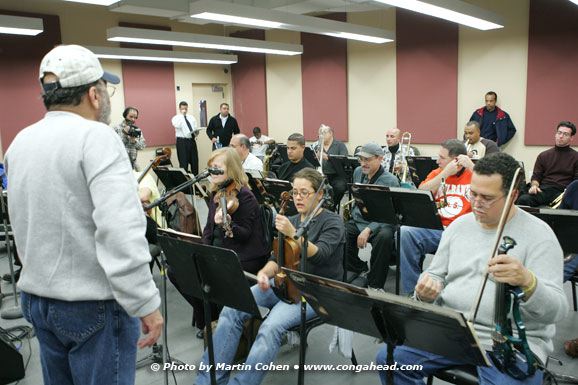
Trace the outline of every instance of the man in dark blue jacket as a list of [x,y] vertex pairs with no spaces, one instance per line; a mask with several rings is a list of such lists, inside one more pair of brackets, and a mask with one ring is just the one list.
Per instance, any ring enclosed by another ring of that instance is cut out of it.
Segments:
[[489,139],[495,142],[500,146],[505,144],[514,136],[516,129],[508,113],[496,106],[497,98],[497,94],[493,91],[488,91],[485,96],[485,106],[475,110],[470,119],[470,121],[475,121],[479,123],[481,128],[481,136],[484,138]]

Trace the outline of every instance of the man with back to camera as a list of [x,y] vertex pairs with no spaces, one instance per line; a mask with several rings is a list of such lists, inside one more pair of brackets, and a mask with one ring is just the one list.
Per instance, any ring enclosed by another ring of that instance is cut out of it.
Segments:
[[5,163],[10,181],[10,215],[15,239],[23,265],[19,282],[24,316],[34,327],[39,342],[44,384],[134,384],[137,341],[140,333],[138,317],[147,336],[137,343],[139,347],[151,346],[160,336],[163,320],[159,311],[160,297],[148,267],[150,256],[145,234],[146,222],[137,194],[137,184],[130,168],[126,151],[118,137],[107,125],[110,121],[110,102],[106,84],[119,82],[119,78],[104,71],[95,55],[84,47],[73,45],[61,45],[50,51],[41,61],[39,74],[44,103],[48,111],[43,119],[21,131],[7,150]]
[[195,175],[198,173],[198,153],[196,141],[200,129],[198,128],[196,120],[192,115],[188,114],[188,102],[182,101],[178,105],[180,113],[174,116],[171,121],[174,128],[175,128],[177,157],[179,162],[179,166],[189,173],[189,164],[190,166],[190,172]]
[[475,121],[469,121],[464,128],[464,137],[468,156],[473,159],[480,159],[489,154],[499,152],[499,148],[494,141],[481,137],[479,123]]
[[138,118],[139,111],[134,107],[127,107],[123,113],[123,121],[113,128],[121,139],[127,151],[132,168],[136,170],[136,160],[138,151],[143,149],[146,147],[146,143],[144,135],[140,129],[134,124]]
[[277,178],[282,180],[291,181],[294,174],[304,168],[314,168],[312,164],[305,159],[304,155],[305,147],[305,139],[302,134],[294,133],[289,136],[287,140],[287,152],[288,160],[281,165],[277,172]]
[[516,133],[516,129],[508,113],[506,112],[496,105],[497,101],[497,95],[494,91],[490,91],[485,94],[485,106],[480,108],[473,112],[470,121],[476,121],[480,124],[481,130],[481,136],[492,141],[496,142],[499,147],[507,143]]
[[221,103],[219,113],[210,119],[207,128],[207,134],[213,145],[213,150],[222,147],[229,146],[230,140],[234,134],[239,134],[240,130],[237,121],[229,112],[229,105],[226,103]]
[[242,166],[244,170],[256,170],[262,172],[263,170],[263,163],[257,156],[250,152],[250,143],[249,139],[246,135],[242,134],[235,134],[231,139],[230,143],[230,147],[234,148],[239,155],[242,162]]
[[535,207],[535,206],[548,205],[556,199],[573,180],[578,180],[578,152],[571,148],[572,143],[576,133],[576,128],[574,124],[568,121],[562,121],[557,126],[555,136],[555,146],[539,154],[535,163],[529,190],[518,198],[517,204]]

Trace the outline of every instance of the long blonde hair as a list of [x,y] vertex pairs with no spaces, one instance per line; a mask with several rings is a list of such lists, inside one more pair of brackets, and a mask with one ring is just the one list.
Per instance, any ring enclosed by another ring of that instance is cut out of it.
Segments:
[[[237,190],[240,190],[243,186],[248,187],[248,178],[242,166],[241,160],[235,149],[229,147],[225,147],[213,151],[206,165],[210,166],[214,159],[220,156],[224,156],[224,163],[227,170],[226,172],[226,176],[234,181]],[[209,189],[212,191],[216,191],[219,186],[211,184]]]

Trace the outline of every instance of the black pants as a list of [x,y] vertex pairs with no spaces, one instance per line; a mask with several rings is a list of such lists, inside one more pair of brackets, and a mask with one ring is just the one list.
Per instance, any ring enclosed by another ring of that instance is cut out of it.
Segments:
[[522,205],[534,207],[538,206],[547,205],[556,199],[564,190],[563,188],[556,186],[541,185],[540,188],[543,191],[534,195],[526,193],[521,195],[518,199],[516,203],[518,205]]
[[190,172],[197,176],[198,172],[198,152],[195,138],[192,139],[177,137],[176,142],[177,157],[179,162],[179,167],[184,169],[188,172]]
[[[376,288],[383,288],[386,280],[390,264],[393,262],[394,240],[394,227],[390,225],[386,225],[376,233],[372,232],[368,240],[372,247],[370,261],[370,270],[368,274],[368,286]],[[357,238],[360,233],[354,221],[352,220],[345,223],[347,239],[346,255],[348,270],[359,273],[367,269],[367,265],[359,259],[357,243]]]
[[329,183],[333,189],[333,198],[334,208],[338,208],[347,189],[347,184],[346,180],[337,174],[331,174],[326,176]]

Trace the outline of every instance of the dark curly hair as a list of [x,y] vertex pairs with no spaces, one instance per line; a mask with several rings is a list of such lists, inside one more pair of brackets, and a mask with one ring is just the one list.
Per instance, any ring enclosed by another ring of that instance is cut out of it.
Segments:
[[95,81],[95,82],[85,85],[74,87],[61,88],[59,87],[52,90],[48,90],[44,92],[42,96],[44,105],[48,111],[55,106],[61,105],[78,106],[81,102],[82,98],[88,91],[92,87],[97,85],[99,81]]
[[[521,167],[518,161],[508,154],[499,152],[501,153],[492,153],[480,159],[474,166],[474,173],[489,176],[495,174],[501,175],[502,179],[502,190],[504,194],[508,194],[515,172],[518,167]],[[521,177],[518,184],[515,188],[520,191],[522,178]]]

